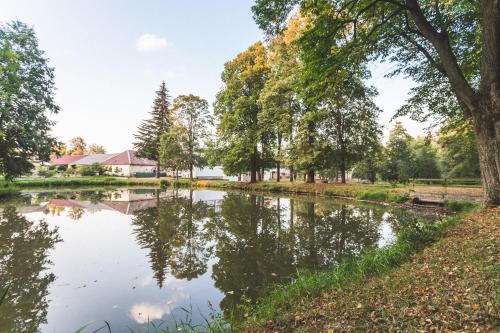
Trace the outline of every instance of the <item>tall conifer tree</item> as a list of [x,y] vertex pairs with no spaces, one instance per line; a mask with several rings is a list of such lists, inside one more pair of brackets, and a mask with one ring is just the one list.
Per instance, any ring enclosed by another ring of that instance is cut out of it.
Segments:
[[167,132],[172,123],[172,121],[170,97],[165,82],[162,83],[159,89],[156,93],[156,97],[153,103],[152,109],[150,112],[150,117],[142,122],[138,127],[137,133],[135,136],[134,148],[136,149],[138,156],[150,159],[157,161],[156,176],[158,179],[160,175],[159,153],[160,149],[160,140],[163,133]]

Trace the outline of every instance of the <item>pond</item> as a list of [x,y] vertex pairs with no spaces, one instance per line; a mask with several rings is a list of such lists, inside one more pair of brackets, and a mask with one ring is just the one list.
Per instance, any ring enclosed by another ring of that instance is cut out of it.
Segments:
[[188,308],[193,323],[201,322],[213,312],[238,315],[238,306],[244,302],[254,302],[271,284],[290,280],[298,271],[324,269],[371,248],[383,246],[391,242],[399,228],[420,218],[417,213],[392,207],[348,201],[310,197],[289,197],[206,190],[186,190],[121,189],[109,191],[73,191],[28,192],[0,198],[0,287],[2,291],[8,286],[8,296],[0,307],[0,332],[73,332],[89,322],[107,320],[116,332],[129,332],[128,326],[135,330],[150,321],[184,320]]

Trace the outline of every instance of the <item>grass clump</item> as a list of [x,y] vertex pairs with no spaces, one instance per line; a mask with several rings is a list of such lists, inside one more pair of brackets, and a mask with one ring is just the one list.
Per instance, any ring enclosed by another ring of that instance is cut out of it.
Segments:
[[470,201],[464,200],[460,200],[462,201],[446,201],[444,207],[450,211],[457,212],[461,212],[466,211],[478,206],[478,204]]

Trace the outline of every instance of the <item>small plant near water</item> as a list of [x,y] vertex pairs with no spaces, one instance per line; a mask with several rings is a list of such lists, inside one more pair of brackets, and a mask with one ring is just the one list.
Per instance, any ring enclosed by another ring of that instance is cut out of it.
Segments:
[[461,212],[469,210],[477,206],[478,206],[478,204],[473,202],[464,200],[465,201],[449,201],[445,202],[445,207],[449,210],[455,212]]
[[[181,307],[177,309],[185,315],[179,319],[172,316],[172,320],[162,320],[150,321],[148,318],[148,322],[138,327],[132,328],[127,326],[128,331],[132,333],[171,333],[176,332],[199,333],[231,333],[233,330],[231,325],[223,319],[222,315],[214,309],[213,305],[209,302],[210,313],[208,317],[202,316],[204,322],[199,324],[193,322],[193,310],[191,305],[187,308]],[[90,332],[94,333],[101,332],[113,333],[115,328],[107,321],[101,322],[92,322],[85,325],[76,330],[75,333],[85,333]]]

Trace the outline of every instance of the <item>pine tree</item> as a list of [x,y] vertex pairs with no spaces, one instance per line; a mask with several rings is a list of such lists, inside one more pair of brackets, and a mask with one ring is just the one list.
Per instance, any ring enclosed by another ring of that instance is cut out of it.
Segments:
[[160,147],[160,140],[163,133],[167,132],[172,123],[170,103],[170,97],[165,82],[162,82],[160,88],[156,93],[156,97],[153,104],[149,119],[144,120],[138,127],[137,134],[134,136],[137,141],[133,144],[138,156],[150,159],[157,161],[156,176],[158,179],[160,175],[159,155]]

